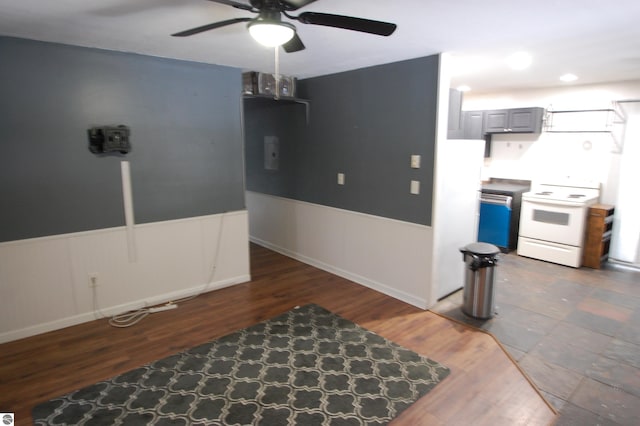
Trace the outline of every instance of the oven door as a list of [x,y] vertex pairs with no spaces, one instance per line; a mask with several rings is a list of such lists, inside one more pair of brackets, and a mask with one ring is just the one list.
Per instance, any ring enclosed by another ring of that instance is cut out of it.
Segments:
[[582,245],[587,211],[586,205],[552,200],[534,200],[522,198],[521,213],[519,235],[534,239],[559,243],[578,247]]

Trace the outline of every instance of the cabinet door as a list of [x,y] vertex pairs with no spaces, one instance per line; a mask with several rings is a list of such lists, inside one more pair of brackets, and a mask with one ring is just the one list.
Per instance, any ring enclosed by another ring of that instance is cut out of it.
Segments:
[[537,133],[541,132],[543,108],[523,108],[521,109],[515,109],[509,110],[509,118],[508,127],[510,132],[525,133]]
[[487,133],[499,133],[508,132],[509,126],[509,110],[491,110],[489,111],[485,111],[484,120],[484,131]]
[[483,128],[484,122],[484,111],[464,111],[463,114],[463,139],[484,139],[484,132]]
[[540,133],[542,126],[543,108],[537,107],[527,108],[509,109],[485,111],[485,133]]

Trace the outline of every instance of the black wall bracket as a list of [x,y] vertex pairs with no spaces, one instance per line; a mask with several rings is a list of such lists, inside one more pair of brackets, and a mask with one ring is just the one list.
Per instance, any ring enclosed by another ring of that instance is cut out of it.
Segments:
[[130,130],[128,126],[122,125],[116,126],[108,126],[94,127],[88,130],[89,144],[89,150],[95,154],[106,154],[113,153],[126,154],[131,151],[130,136]]

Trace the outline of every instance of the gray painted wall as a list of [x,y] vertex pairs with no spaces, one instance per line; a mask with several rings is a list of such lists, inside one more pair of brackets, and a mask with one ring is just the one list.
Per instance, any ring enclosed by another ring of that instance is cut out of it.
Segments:
[[[244,208],[242,123],[241,116],[241,70],[224,67],[4,37],[0,37],[0,57],[5,58],[0,70],[0,241],[4,241],[125,225],[119,163],[124,159],[130,161],[136,222],[143,223],[212,214]],[[94,126],[124,124],[131,127],[132,152],[124,157],[98,157],[88,150],[87,129]]]
[[[252,191],[265,193],[290,198],[296,198],[297,160],[297,147],[303,134],[305,123],[305,105],[282,101],[276,101],[257,98],[244,100],[245,126],[245,152],[247,189]],[[267,170],[264,166],[264,136],[277,136],[279,143],[280,153],[278,170]]]
[[[310,124],[304,124],[304,106],[259,108],[245,106],[247,174],[247,189],[334,207],[426,225],[431,225],[436,115],[437,111],[438,55],[298,81],[299,96],[310,100]],[[260,170],[262,163],[248,161],[253,157],[262,157],[262,142],[265,132],[276,133],[287,141],[281,153],[281,172],[277,173]],[[422,168],[410,169],[411,154],[422,156]],[[418,196],[409,193],[411,179],[421,182],[421,192]],[[337,172],[346,174],[345,186],[337,185]],[[268,128],[263,127],[267,121],[271,123]]]

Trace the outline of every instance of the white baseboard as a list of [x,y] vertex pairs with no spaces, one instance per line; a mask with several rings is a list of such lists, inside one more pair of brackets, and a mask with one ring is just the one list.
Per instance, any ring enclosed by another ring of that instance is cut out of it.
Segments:
[[428,226],[296,200],[248,191],[246,197],[249,215],[250,240],[290,257],[345,278],[423,309],[436,302],[429,300],[431,289],[433,230]]
[[32,326],[17,330],[14,330],[0,334],[0,343],[4,343],[72,326],[102,318],[111,317],[123,313],[143,308],[162,304],[184,298],[195,296],[234,285],[250,281],[251,275],[243,275],[207,285],[203,285],[191,288],[155,296],[144,300],[134,301],[116,306],[109,307],[95,311],[72,316]]
[[[125,228],[117,228],[43,237],[0,244],[0,281],[4,305],[0,313],[0,342],[14,340],[96,319],[94,293],[105,315],[111,315],[180,298],[250,280],[248,240],[248,215],[246,211],[228,213],[137,225],[133,229],[136,241],[133,255],[128,248]],[[97,279],[95,289],[89,284],[92,275]],[[211,283],[208,287],[200,283]]]
[[255,237],[250,237],[250,241],[254,243],[299,261],[323,270],[349,280],[387,295],[422,309],[427,309],[427,300],[416,297],[383,284],[359,275],[309,257],[286,249]]

